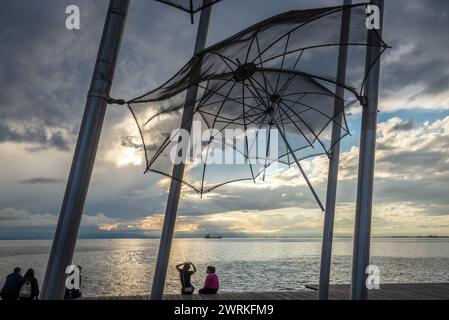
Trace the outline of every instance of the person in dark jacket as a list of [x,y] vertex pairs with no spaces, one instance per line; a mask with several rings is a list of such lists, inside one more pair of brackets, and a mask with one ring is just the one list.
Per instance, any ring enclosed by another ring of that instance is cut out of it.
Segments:
[[20,289],[22,284],[22,280],[21,269],[17,266],[13,271],[13,273],[9,274],[6,279],[5,283],[0,293],[2,300],[17,300],[18,298]]
[[[189,295],[193,294],[194,290],[194,288],[191,283],[191,276],[197,271],[195,266],[190,262],[186,262],[178,265],[176,267],[180,275],[181,287],[181,294],[185,295]],[[190,270],[191,265],[193,267],[193,271]]]
[[[24,276],[22,280],[22,287],[19,293],[19,300],[33,300],[38,299],[39,293],[39,287],[38,282],[35,276],[34,270],[30,268],[31,269],[28,269]],[[31,288],[30,293],[23,296],[22,293],[24,286],[28,286],[31,285]]]

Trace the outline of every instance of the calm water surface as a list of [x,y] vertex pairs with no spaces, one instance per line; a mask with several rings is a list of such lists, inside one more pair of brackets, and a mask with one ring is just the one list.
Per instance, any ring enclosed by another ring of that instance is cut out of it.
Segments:
[[[215,265],[220,278],[222,291],[261,291],[304,290],[304,284],[318,284],[321,245],[321,241],[312,239],[219,239],[215,240],[195,239],[174,239],[166,286],[166,293],[178,293],[179,289],[178,276],[174,265],[188,260],[194,262],[199,271],[192,279],[193,284],[198,288],[203,285],[206,265]],[[81,265],[83,278],[82,288],[84,296],[115,295],[128,295],[149,294],[158,247],[158,239],[139,239],[137,240],[79,240],[73,263]],[[449,239],[374,239],[372,243],[371,256],[371,263],[381,267],[381,282],[388,283],[413,282],[449,282]],[[14,267],[19,266],[23,269],[33,267],[41,284],[50,249],[51,241],[0,241],[0,282],[3,283],[5,277]],[[333,265],[331,279],[331,283],[350,283],[352,246],[352,239],[339,239],[334,242]]]

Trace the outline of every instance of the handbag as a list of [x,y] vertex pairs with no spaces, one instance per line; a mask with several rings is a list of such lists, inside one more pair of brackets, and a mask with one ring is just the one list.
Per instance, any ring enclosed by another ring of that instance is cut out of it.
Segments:
[[184,290],[185,293],[193,293],[194,289],[193,287],[185,287]]

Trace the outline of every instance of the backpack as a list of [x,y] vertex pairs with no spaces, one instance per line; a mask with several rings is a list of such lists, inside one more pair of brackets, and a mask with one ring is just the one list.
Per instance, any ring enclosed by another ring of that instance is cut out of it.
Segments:
[[32,285],[30,281],[26,281],[21,287],[20,289],[19,296],[21,298],[31,298],[32,294]]

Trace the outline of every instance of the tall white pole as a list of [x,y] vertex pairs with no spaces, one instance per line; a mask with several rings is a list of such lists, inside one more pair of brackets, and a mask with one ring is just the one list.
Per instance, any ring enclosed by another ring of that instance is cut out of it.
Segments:
[[[372,209],[375,157],[379,86],[380,74],[380,62],[381,46],[371,46],[367,48],[366,65],[366,73],[372,65],[373,67],[368,76],[365,88],[366,104],[363,109],[358,176],[357,196],[356,209],[352,272],[351,291],[351,299],[356,300],[366,300],[368,296],[366,285],[366,270],[369,265]],[[380,28],[377,33],[382,36],[384,0],[372,0],[371,4],[377,6],[380,10]],[[376,43],[379,38],[374,29],[369,31],[368,36],[368,43]]]
[[63,298],[65,289],[66,267],[72,263],[73,256],[87,193],[94,164],[104,118],[117,61],[120,46],[129,6],[129,0],[110,0],[109,7],[90,88],[70,173],[55,235],[47,267],[41,295],[41,299],[54,300]]
[[[151,300],[162,300],[165,285],[166,277],[175,225],[182,184],[181,182],[184,174],[185,165],[183,162],[174,166],[166,210],[164,220],[157,261],[152,285],[151,296]],[[203,5],[208,7],[202,10],[198,29],[194,53],[196,54],[205,48],[207,37],[211,12],[210,0],[203,0]],[[197,97],[198,89],[195,85],[187,91],[184,110],[182,120],[183,128],[190,133],[192,127],[192,123],[195,104]]]
[[[329,288],[333,238],[337,188],[340,150],[341,126],[343,120],[344,104],[344,88],[337,85],[336,90],[336,96],[334,107],[334,115],[337,114],[332,126],[332,133],[331,144],[333,148],[330,155],[327,190],[324,222],[321,259],[319,286],[319,300],[327,300],[329,296]],[[337,77],[337,83],[342,84],[346,83],[346,76],[348,49],[348,45],[340,45],[339,51]],[[340,43],[348,43],[350,31],[351,13],[351,9],[343,10],[342,17],[342,21],[340,39]],[[352,0],[344,0],[344,5],[348,6],[352,4]]]

